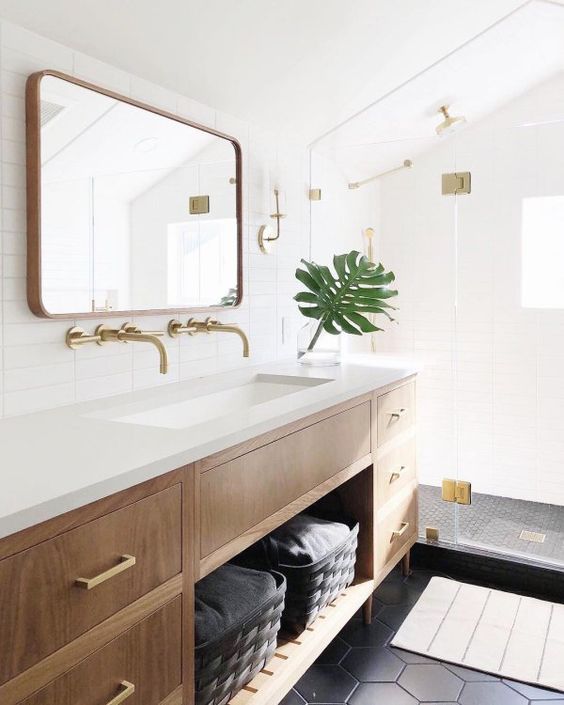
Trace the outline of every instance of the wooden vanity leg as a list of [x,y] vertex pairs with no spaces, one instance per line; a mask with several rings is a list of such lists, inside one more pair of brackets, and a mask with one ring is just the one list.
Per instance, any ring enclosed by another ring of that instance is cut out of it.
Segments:
[[372,621],[373,596],[371,594],[370,596],[363,605],[362,607],[363,621],[365,625],[371,625]]
[[402,575],[407,577],[411,574],[410,565],[410,556],[411,550],[409,550],[403,557],[401,561],[401,565]]

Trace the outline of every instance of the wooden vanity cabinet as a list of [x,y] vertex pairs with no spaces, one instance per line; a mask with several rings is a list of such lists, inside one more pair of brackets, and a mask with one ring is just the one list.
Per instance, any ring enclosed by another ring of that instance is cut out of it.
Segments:
[[355,580],[298,639],[280,643],[275,658],[233,700],[231,705],[276,705],[360,607],[369,622],[373,590],[400,560],[407,569],[409,551],[417,537],[417,483],[415,449],[415,383],[413,377],[322,411],[215,454],[195,463],[0,540],[0,704],[8,705],[194,705],[194,582],[329,493],[338,493],[344,514],[357,520],[360,526]]

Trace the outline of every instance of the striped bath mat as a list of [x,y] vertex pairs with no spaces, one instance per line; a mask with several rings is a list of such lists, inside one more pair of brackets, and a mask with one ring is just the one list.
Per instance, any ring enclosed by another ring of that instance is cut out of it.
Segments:
[[547,602],[500,591],[471,585],[440,577],[433,577],[392,641],[393,646],[444,661],[507,678],[564,691],[564,605]]

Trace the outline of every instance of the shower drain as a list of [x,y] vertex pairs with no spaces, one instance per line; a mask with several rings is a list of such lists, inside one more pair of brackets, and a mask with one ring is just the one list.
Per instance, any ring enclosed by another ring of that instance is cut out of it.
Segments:
[[525,530],[522,530],[519,536],[519,538],[525,541],[533,542],[538,543],[544,543],[547,534],[542,533]]

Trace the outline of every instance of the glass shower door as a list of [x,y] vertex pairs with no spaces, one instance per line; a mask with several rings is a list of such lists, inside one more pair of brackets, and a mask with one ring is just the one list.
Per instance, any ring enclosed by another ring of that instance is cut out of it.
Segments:
[[564,566],[564,365],[564,225],[564,105],[560,97],[564,88],[564,78],[559,78],[523,96],[456,137],[456,170],[472,172],[472,194],[456,196],[455,246],[456,250],[455,379],[458,479],[472,482],[474,503],[469,507],[456,505],[457,542],[476,547]]

